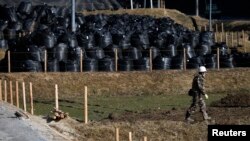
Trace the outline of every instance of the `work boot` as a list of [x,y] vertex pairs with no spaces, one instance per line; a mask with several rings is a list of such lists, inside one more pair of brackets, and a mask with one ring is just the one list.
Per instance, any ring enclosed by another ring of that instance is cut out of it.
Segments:
[[204,120],[211,120],[211,117],[207,116],[208,117],[204,117]]
[[193,119],[189,117],[185,119],[187,120],[185,121],[190,122],[194,122],[194,119]]
[[203,115],[204,120],[211,120],[211,116],[210,118],[206,112],[204,112]]

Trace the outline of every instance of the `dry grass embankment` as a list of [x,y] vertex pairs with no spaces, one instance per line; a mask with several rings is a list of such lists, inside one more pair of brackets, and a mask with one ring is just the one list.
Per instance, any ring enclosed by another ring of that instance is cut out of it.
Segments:
[[[192,79],[195,72],[195,70],[182,71],[180,70],[170,70],[168,71],[138,72],[117,72],[119,73],[111,72],[109,73],[105,72],[101,72],[69,73],[71,72],[63,73],[1,73],[0,78],[14,81],[18,81],[33,82],[34,88],[34,92],[36,96],[45,98],[46,97],[50,98],[54,93],[54,83],[59,85],[60,96],[65,97],[76,97],[83,94],[85,85],[89,87],[89,94],[92,95],[156,95],[165,94],[163,95],[172,94],[185,94],[191,86]],[[236,69],[221,69],[220,71],[214,70],[209,70],[207,77],[207,81],[206,85],[208,93],[223,93],[239,91],[244,90],[249,90],[250,86],[250,69],[246,68],[240,68]]]

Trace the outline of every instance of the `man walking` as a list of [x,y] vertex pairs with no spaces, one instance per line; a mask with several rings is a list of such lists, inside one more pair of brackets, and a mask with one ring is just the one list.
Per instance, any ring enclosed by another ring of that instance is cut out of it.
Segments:
[[203,96],[205,96],[206,99],[208,99],[208,95],[205,92],[204,86],[205,80],[205,76],[207,71],[205,67],[204,66],[200,66],[198,69],[198,74],[193,78],[192,87],[191,94],[192,92],[192,103],[190,107],[188,109],[186,113],[186,118],[185,116],[186,121],[191,122],[195,121],[191,118],[191,114],[193,114],[196,110],[198,105],[200,107],[200,111],[202,112],[204,120],[208,120],[212,118],[210,117],[209,117],[206,110],[206,106],[205,102],[202,97]]

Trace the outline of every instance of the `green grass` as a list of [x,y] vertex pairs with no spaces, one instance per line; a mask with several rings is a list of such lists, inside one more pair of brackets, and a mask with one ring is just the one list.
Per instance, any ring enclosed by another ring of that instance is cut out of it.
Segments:
[[[186,95],[158,95],[152,96],[146,95],[148,96],[89,96],[88,98],[89,116],[89,120],[100,120],[108,117],[109,113],[113,113],[120,114],[127,111],[137,112],[139,113],[145,110],[149,110],[160,109],[165,110],[172,109],[173,107],[178,108],[185,108],[189,106],[192,98]],[[76,98],[74,99],[61,100],[59,103],[59,109],[63,110],[64,112],[68,112],[70,116],[77,119],[82,120],[84,111],[83,108],[83,99]],[[53,110],[54,104],[54,100],[48,101],[43,101],[39,100],[39,101],[34,102],[35,115],[42,115],[46,116]],[[225,94],[210,94],[208,100],[206,100],[207,105],[214,101],[218,100],[225,96]],[[27,108],[29,112],[29,105]]]

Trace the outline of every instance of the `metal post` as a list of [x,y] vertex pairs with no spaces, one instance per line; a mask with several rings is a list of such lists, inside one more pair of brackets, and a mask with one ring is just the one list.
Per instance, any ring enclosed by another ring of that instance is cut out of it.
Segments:
[[81,48],[80,55],[80,72],[84,71],[83,70],[83,52]]
[[12,72],[11,71],[11,64],[10,55],[10,51],[7,52],[8,56],[8,73]]
[[47,70],[47,50],[43,51],[45,52],[44,55],[44,71],[46,74]]
[[118,69],[118,55],[117,48],[115,48],[115,70],[117,73]]
[[152,10],[153,8],[153,2],[154,1],[150,0],[150,6]]
[[72,20],[71,23],[72,21],[72,32],[75,32],[76,31],[75,22],[75,0],[71,0],[72,4],[72,18],[71,16]]
[[161,1],[159,0],[158,1],[158,8],[162,8],[160,7],[161,3],[160,5]]
[[199,0],[196,0],[196,16],[199,16]]
[[144,0],[144,8],[146,8],[146,0]]
[[212,18],[212,0],[210,0],[210,4],[209,17],[209,31],[212,31],[212,20],[211,22]]
[[186,57],[186,48],[183,48],[183,68],[185,72],[186,70],[186,60],[187,62]]
[[151,52],[149,52],[150,56],[150,71],[152,72],[153,67],[152,58],[152,49],[151,47],[149,51]]
[[219,71],[220,67],[220,50],[221,49],[217,48],[217,68]]

